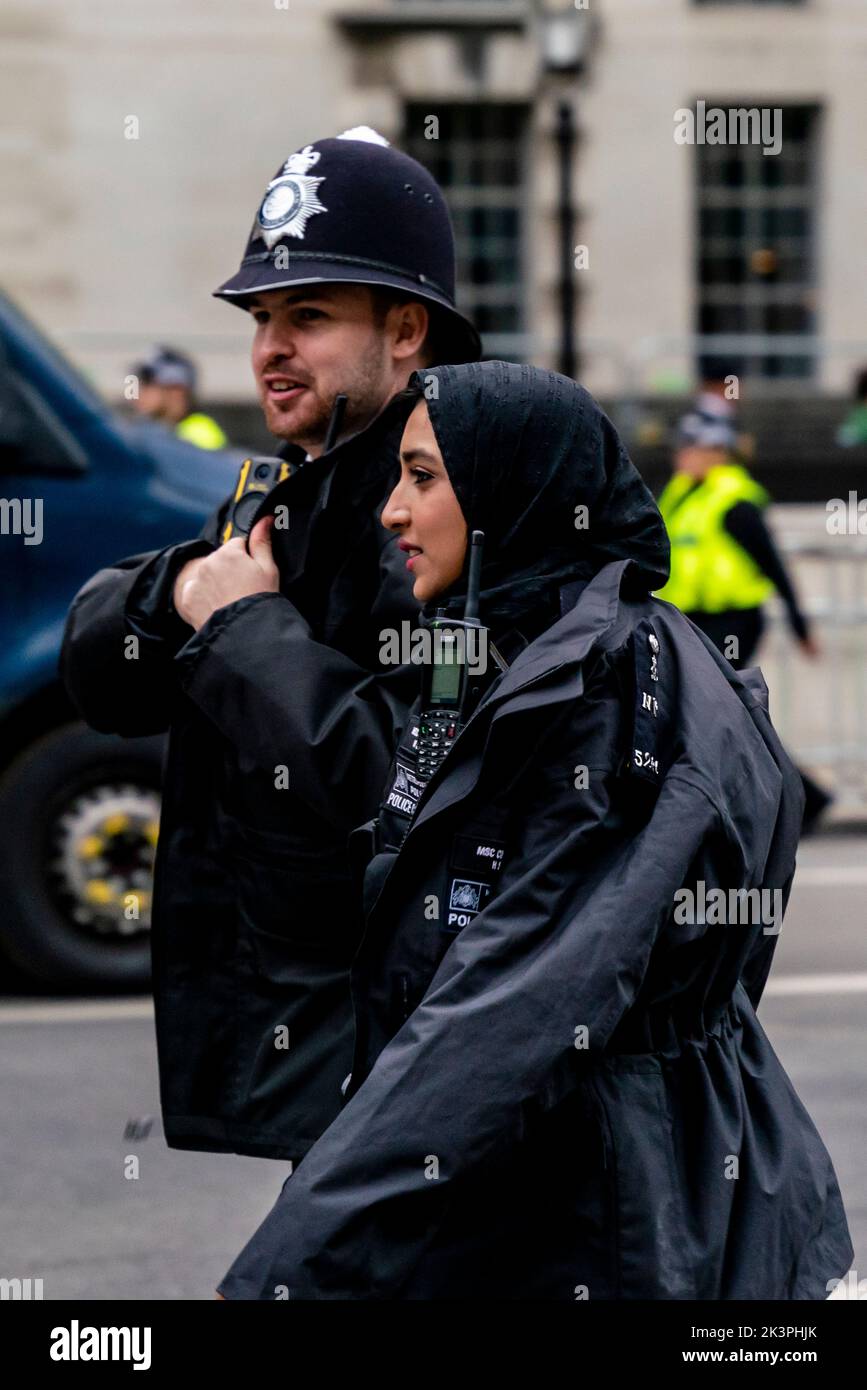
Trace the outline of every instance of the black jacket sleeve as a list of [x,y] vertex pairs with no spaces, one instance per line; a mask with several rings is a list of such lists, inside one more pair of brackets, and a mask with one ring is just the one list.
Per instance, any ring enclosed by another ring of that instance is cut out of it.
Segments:
[[63,685],[80,715],[94,730],[131,737],[165,732],[170,722],[173,697],[177,687],[173,656],[193,630],[175,613],[172,602],[174,580],[185,561],[210,552],[216,547],[229,498],[209,516],[196,540],[129,557],[99,571],[76,594],[67,616],[59,664]]
[[737,503],[726,513],[724,524],[727,531],[750,556],[776,587],[785,605],[791,627],[798,639],[803,640],[808,634],[808,624],[799,606],[791,579],[759,508],[752,503],[744,500]]
[[[419,667],[406,665],[367,668],[335,648],[317,640],[297,607],[280,592],[248,596],[216,611],[176,654],[175,663],[180,687],[241,753],[274,776],[278,767],[288,768],[289,784],[297,795],[344,834],[372,813],[372,799],[383,787],[391,760],[419,685]],[[394,586],[395,546],[387,545],[381,550],[379,591],[371,613],[385,615]],[[358,614],[359,625],[371,621],[371,614]]]

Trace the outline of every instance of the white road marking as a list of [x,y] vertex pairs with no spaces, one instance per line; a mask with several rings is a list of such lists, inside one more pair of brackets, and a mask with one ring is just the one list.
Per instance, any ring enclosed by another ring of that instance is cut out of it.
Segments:
[[783,975],[777,978],[770,978],[765,986],[764,995],[829,994],[859,993],[867,992],[867,973],[853,972],[842,974]]
[[[144,1019],[153,1020],[154,1012],[152,1001],[145,999],[83,1003],[75,1001],[49,1004],[8,1003],[0,1005],[0,1025],[23,1025],[40,1023],[71,1023]],[[867,973],[850,972],[834,974],[784,975],[769,979],[764,990],[764,996],[822,995],[867,993]]]
[[125,1000],[84,1003],[78,1001],[30,1004],[17,1002],[0,1004],[0,1024],[68,1023],[138,1019],[153,1019],[154,1010],[152,1001],[148,999]]
[[826,866],[812,865],[797,866],[792,887],[823,887],[867,885],[867,865]]

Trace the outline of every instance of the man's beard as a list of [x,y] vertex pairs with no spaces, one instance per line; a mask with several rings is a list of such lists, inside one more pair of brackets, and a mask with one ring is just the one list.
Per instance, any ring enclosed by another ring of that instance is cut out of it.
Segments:
[[316,391],[316,410],[310,417],[297,423],[287,420],[283,430],[274,431],[278,436],[308,450],[321,447],[325,442],[337,395],[344,394],[347,399],[340,430],[341,437],[356,433],[366,427],[386,404],[390,386],[384,352],[380,351],[358,362],[354,375],[350,375],[323,400]]

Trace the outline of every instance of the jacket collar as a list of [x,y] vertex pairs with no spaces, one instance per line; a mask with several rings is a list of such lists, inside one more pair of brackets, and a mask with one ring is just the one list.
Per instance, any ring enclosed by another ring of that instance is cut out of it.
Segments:
[[[335,513],[346,511],[350,519],[342,525],[354,533],[351,515],[359,510],[371,514],[384,497],[389,477],[393,473],[396,480],[399,441],[402,433],[406,403],[394,396],[366,427],[343,440],[326,454],[310,460],[299,446],[287,441],[281,446],[277,456],[299,465],[289,477],[278,483],[264,496],[252,519],[251,528],[262,517],[273,513],[279,505],[310,507],[307,521],[284,546],[278,558],[283,582],[288,585],[304,574],[314,524],[332,502]],[[339,473],[344,483],[334,486]]]
[[310,459],[303,447],[291,441],[283,441],[276,451],[276,457],[297,465],[294,471],[263,496],[250,525],[250,531],[260,518],[272,513],[283,501],[290,505],[300,485],[314,486],[316,511],[321,512],[328,506],[336,474],[344,460],[351,459],[360,450],[364,465],[363,482],[385,482],[390,469],[397,475],[397,451],[407,412],[406,402],[398,395],[392,397],[362,430],[358,430],[316,459]]
[[[635,562],[628,558],[606,564],[581,591],[577,602],[538,638],[520,651],[502,678],[485,693],[449,755],[424,790],[406,839],[421,825],[466,796],[479,780],[487,739],[494,721],[524,709],[556,704],[579,697],[583,689],[582,663],[602,638],[615,631],[620,620],[625,630],[628,620],[621,614],[620,593],[625,574]],[[466,736],[475,724],[475,736],[468,740]],[[476,753],[461,757],[462,752],[470,748]]]
[[541,680],[551,673],[580,664],[598,640],[613,627],[619,614],[621,587],[626,570],[636,562],[629,558],[608,563],[582,588],[576,602],[561,615],[560,619],[550,626],[516,656],[503,678],[480,705],[500,704],[527,686]]
[[296,464],[300,470],[321,479],[319,490],[319,505],[324,508],[328,503],[335,473],[342,462],[353,455],[361,446],[370,463],[388,453],[388,446],[394,442],[394,461],[396,473],[397,447],[408,410],[398,394],[387,402],[376,416],[361,429],[343,439],[324,455],[312,459],[298,444],[286,441],[277,449],[277,456]]

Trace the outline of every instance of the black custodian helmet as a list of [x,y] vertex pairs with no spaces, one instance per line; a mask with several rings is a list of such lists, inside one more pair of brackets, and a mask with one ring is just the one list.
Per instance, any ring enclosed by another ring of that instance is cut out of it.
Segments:
[[309,145],[291,155],[270,182],[256,216],[239,271],[213,293],[244,308],[246,297],[261,291],[317,282],[356,283],[393,287],[434,307],[437,339],[449,355],[443,359],[455,363],[478,360],[482,350],[477,330],[455,307],[455,261],[453,228],[442,190],[422,164],[397,149],[368,127],[359,127]]

